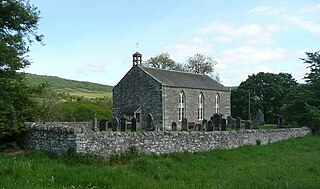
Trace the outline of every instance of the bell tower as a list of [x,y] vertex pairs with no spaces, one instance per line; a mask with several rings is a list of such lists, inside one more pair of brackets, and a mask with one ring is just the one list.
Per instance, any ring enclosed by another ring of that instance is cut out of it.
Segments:
[[137,52],[132,55],[133,59],[132,58],[133,64],[133,66],[141,66],[142,62],[142,54],[141,54],[138,52]]

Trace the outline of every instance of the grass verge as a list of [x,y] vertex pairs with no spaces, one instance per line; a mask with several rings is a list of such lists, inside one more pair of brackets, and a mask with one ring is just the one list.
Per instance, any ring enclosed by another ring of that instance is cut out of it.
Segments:
[[102,158],[91,155],[67,155],[58,157],[48,153],[37,151],[29,151],[17,155],[0,154],[0,188],[89,188],[318,188],[320,184],[320,137],[307,136],[300,138],[292,139],[268,145],[256,146],[247,146],[231,150],[214,150],[209,152],[193,153],[177,153],[159,156],[151,156],[139,155],[134,151],[124,154],[125,161],[121,161],[121,156],[114,157],[114,161],[107,162]]

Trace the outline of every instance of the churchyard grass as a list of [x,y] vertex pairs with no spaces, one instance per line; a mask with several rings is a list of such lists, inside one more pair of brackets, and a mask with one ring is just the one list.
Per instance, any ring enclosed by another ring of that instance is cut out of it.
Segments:
[[56,156],[48,153],[37,151],[29,151],[18,154],[0,154],[0,188],[33,188],[138,188],[318,188],[320,184],[320,137],[312,136],[307,136],[262,146],[247,146],[230,150],[214,150],[209,152],[193,153],[180,153],[158,156],[154,155],[150,156],[138,155],[134,149],[107,162],[102,158],[91,155],[72,155]]

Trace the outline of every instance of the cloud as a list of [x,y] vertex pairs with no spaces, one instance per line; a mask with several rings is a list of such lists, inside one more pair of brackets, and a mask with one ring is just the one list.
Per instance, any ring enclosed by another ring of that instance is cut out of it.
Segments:
[[167,46],[163,49],[170,54],[172,58],[179,61],[179,60],[185,60],[187,57],[192,56],[197,53],[200,53],[205,54],[211,52],[213,48],[212,44],[209,43],[200,38],[196,38],[196,37],[191,40],[183,43],[179,43],[174,45],[168,46]]
[[265,61],[276,60],[280,60],[286,57],[287,53],[285,49],[279,48],[260,47],[250,46],[241,46],[236,48],[222,52],[221,56],[220,56],[218,61],[231,66],[235,66],[245,64],[245,65],[252,64],[257,64],[261,63]]
[[77,74],[86,75],[89,73],[105,73],[106,71],[106,64],[102,62],[90,62],[85,64],[80,67],[76,68],[76,72]]
[[259,25],[254,23],[237,26],[233,25],[229,23],[213,23],[196,31],[195,33],[201,35],[205,35],[216,34],[212,42],[219,43],[230,43],[236,40],[242,40],[246,43],[250,44],[267,45],[274,43],[274,39],[273,38],[272,33],[277,32],[285,27],[275,24]]
[[310,32],[315,34],[320,35],[320,28],[319,24],[313,22],[308,20],[303,19],[302,17],[296,16],[284,16],[283,18],[287,21],[294,25],[306,30]]
[[[285,22],[283,23],[288,23],[294,26],[299,27],[312,33],[319,35],[320,33],[320,24],[314,19],[312,18],[318,18],[315,14],[319,14],[320,10],[320,3],[317,4],[313,6],[308,6],[302,7],[298,10],[290,10],[290,11],[284,8],[278,8],[262,6],[257,7],[252,9],[247,12],[250,14],[257,14],[265,16],[276,16],[283,21]],[[275,31],[279,30],[279,28],[269,27],[271,30],[268,31]],[[312,15],[311,17],[307,17],[307,13]]]
[[286,12],[286,8],[278,8],[263,6],[258,6],[260,7],[256,7],[248,11],[249,14],[258,14],[266,16],[273,16],[281,14],[285,12]]
[[299,13],[303,14],[310,13],[319,13],[320,11],[320,3],[319,3],[314,6],[305,6],[300,8],[298,12]]

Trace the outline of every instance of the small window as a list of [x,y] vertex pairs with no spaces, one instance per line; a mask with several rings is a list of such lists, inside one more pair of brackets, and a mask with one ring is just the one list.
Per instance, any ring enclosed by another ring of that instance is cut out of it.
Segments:
[[185,93],[182,91],[179,96],[179,110],[178,114],[179,112],[178,118],[179,116],[179,121],[182,121],[183,117],[184,119],[186,115],[184,114],[186,114],[185,111],[186,111],[185,108]]
[[198,103],[198,120],[203,120],[204,114],[203,108],[204,106],[204,96],[202,92],[199,94]]

